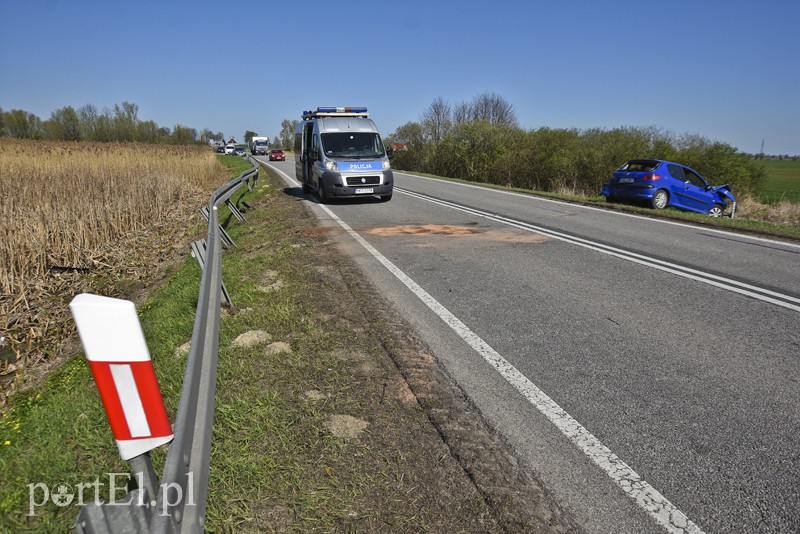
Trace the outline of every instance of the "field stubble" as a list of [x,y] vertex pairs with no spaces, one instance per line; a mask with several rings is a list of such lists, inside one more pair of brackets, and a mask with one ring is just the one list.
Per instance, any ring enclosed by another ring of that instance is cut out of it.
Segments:
[[795,202],[785,199],[779,201],[768,203],[763,202],[750,197],[744,197],[738,202],[737,216],[741,218],[765,222],[778,225],[783,225],[800,226],[800,203]]
[[0,323],[0,384],[0,403],[15,388],[38,377],[31,370],[54,363],[59,345],[75,331],[66,306],[76,293],[100,289],[109,296],[128,296],[130,292],[155,280],[160,270],[153,267],[176,257],[176,250],[187,250],[191,227],[200,221],[198,211],[227,173],[216,157],[204,147],[131,144],[73,143],[0,139]]

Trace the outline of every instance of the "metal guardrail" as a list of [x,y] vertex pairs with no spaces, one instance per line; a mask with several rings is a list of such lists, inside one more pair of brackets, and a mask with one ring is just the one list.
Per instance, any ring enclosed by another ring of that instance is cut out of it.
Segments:
[[[121,501],[101,504],[89,503],[82,508],[76,521],[76,532],[85,534],[126,532],[137,533],[145,532],[163,534],[176,532],[187,533],[202,532],[204,528],[210,464],[211,443],[222,294],[222,253],[223,239],[230,240],[218,222],[218,208],[225,203],[239,221],[245,219],[229,199],[245,183],[251,192],[258,180],[259,163],[247,156],[253,167],[218,189],[211,196],[208,213],[208,229],[196,315],[181,395],[173,429],[175,438],[169,447],[160,484],[155,488],[154,473],[148,484],[147,468],[141,465],[142,456],[131,461],[135,472],[143,473],[144,486],[129,493]],[[153,502],[152,497],[157,491],[157,497]]]

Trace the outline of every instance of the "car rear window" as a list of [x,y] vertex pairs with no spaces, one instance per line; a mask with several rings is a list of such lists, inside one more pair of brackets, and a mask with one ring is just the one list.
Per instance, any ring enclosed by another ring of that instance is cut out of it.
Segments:
[[653,160],[631,160],[623,165],[619,170],[633,172],[651,172],[655,170],[659,165],[659,161]]

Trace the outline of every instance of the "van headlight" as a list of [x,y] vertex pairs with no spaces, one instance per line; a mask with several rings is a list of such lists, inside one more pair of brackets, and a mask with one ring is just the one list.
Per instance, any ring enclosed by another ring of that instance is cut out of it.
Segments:
[[387,160],[383,160],[382,163],[382,169],[385,170],[386,170],[390,168],[390,162]]
[[324,165],[326,170],[331,171],[338,171],[338,166],[336,162],[334,161],[329,160],[325,160]]

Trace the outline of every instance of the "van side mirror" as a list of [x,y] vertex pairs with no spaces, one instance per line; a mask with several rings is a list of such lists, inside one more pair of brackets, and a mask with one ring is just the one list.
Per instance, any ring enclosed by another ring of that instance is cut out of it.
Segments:
[[394,155],[394,151],[392,148],[388,148],[387,150],[386,148],[386,155],[388,159],[392,159]]
[[310,149],[310,156],[312,160],[312,161],[316,161],[320,159],[320,154],[319,149]]

